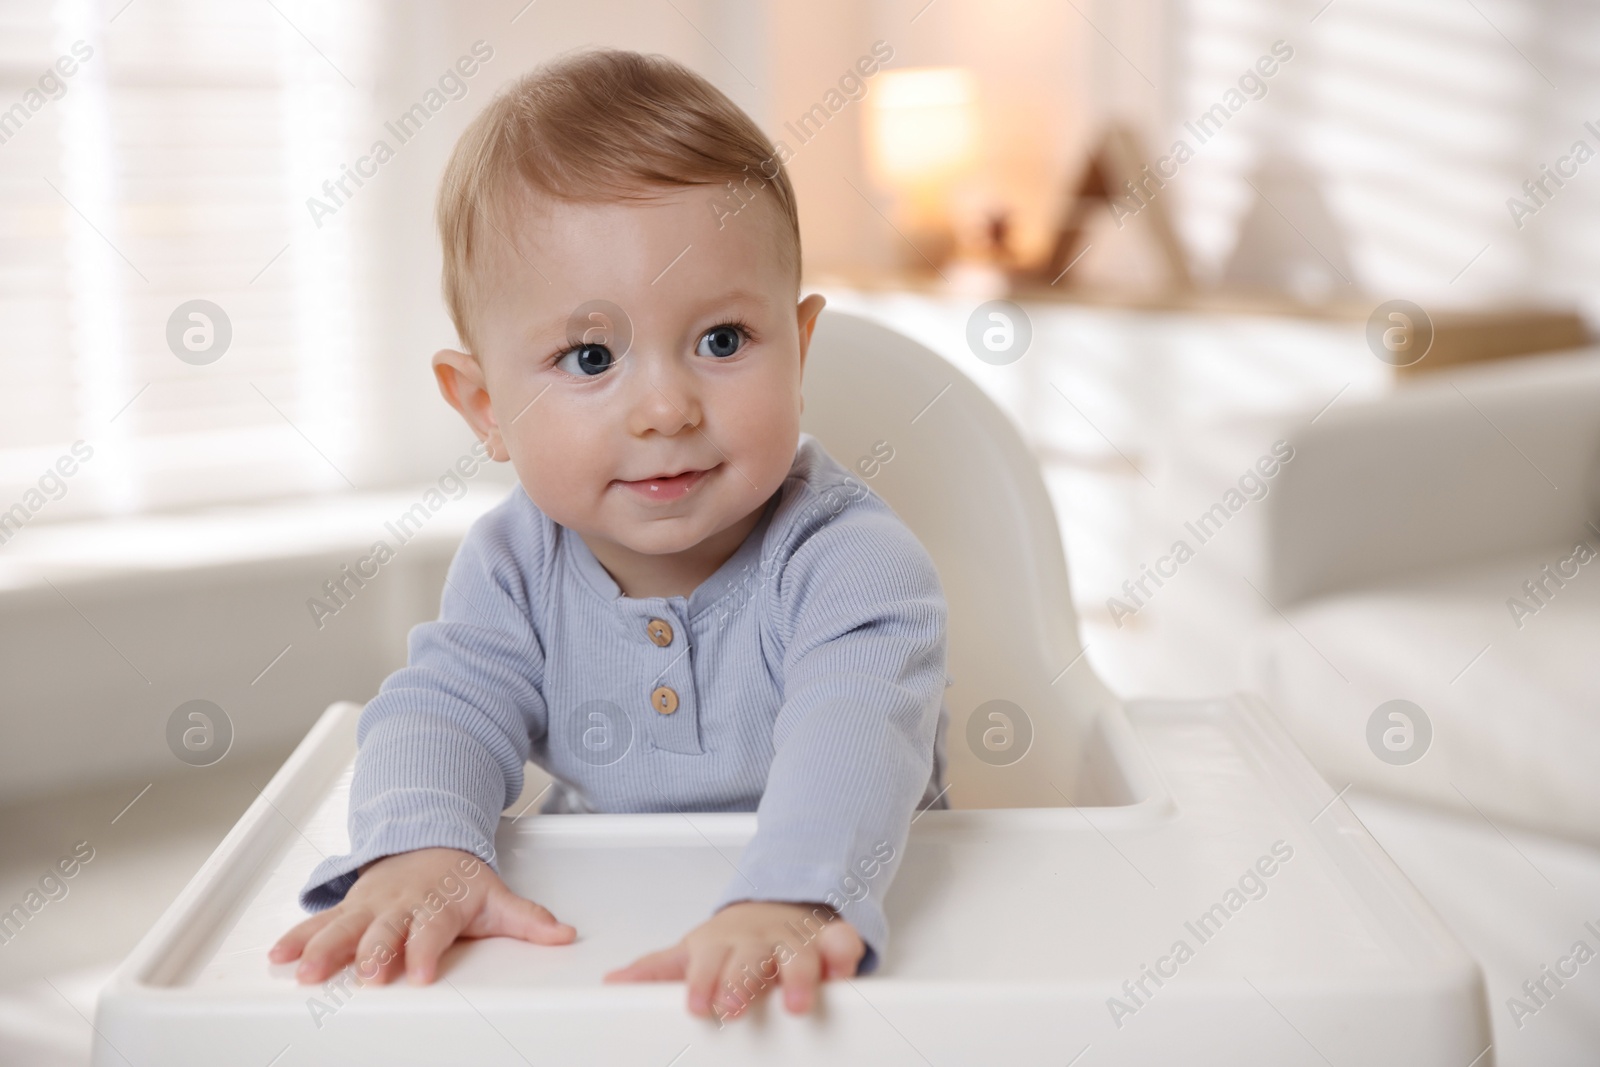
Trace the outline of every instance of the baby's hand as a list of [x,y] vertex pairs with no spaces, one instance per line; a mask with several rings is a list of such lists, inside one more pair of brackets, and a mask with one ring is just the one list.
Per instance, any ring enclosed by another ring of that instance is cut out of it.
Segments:
[[268,952],[274,964],[303,958],[295,976],[301,984],[320,982],[355,958],[360,979],[384,984],[404,972],[415,985],[433,981],[437,960],[457,938],[516,937],[538,944],[557,945],[574,941],[576,929],[557,921],[547,909],[513,893],[490,867],[468,852],[446,848],[426,848],[387,856],[366,866],[342,902],[309,918],[289,930]]
[[715,1005],[719,1020],[737,1017],[781,976],[786,1007],[795,1015],[810,1010],[819,980],[852,977],[866,948],[856,929],[825,905],[762,901],[743,901],[726,906],[670,948],[652,953],[604,976],[604,981],[687,981],[689,1012],[705,1017],[713,1011],[713,994],[722,989]]

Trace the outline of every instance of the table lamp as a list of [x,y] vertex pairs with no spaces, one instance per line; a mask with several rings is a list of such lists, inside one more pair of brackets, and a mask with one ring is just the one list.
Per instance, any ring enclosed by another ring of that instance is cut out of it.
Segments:
[[869,173],[877,184],[895,194],[895,222],[915,250],[907,249],[908,263],[919,269],[948,260],[955,243],[948,196],[954,183],[974,168],[978,153],[977,83],[969,70],[953,67],[884,70],[869,99],[866,130]]

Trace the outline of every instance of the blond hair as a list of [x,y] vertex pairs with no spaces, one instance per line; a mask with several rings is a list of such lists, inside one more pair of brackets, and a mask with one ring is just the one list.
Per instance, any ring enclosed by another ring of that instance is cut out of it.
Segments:
[[779,223],[798,291],[801,255],[797,203],[778,151],[751,118],[705,78],[666,56],[601,47],[563,56],[527,74],[500,91],[459,137],[444,171],[435,209],[444,253],[442,287],[449,313],[464,346],[472,347],[469,319],[474,275],[489,241],[506,239],[508,208],[517,197],[530,191],[568,202],[645,200],[662,188],[698,185],[728,185],[707,200],[720,225],[744,206],[746,196],[768,191],[780,212]]

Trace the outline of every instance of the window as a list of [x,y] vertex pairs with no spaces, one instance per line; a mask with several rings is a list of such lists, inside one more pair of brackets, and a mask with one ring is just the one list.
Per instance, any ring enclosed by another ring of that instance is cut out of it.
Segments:
[[[1348,297],[1353,289],[1451,307],[1503,301],[1593,303],[1600,254],[1588,237],[1600,212],[1599,164],[1582,165],[1570,156],[1576,141],[1600,151],[1592,107],[1600,71],[1590,58],[1599,12],[1591,6],[1482,0],[1471,4],[1398,5],[1379,0],[1284,5],[1262,0],[1185,0],[1167,7],[1164,121],[1150,132],[1148,151],[1164,156],[1175,138],[1187,139],[1196,152],[1171,185],[1188,242],[1197,260],[1221,274],[1241,227],[1271,230],[1287,249],[1316,245],[1312,265],[1332,261],[1355,285],[1334,281],[1329,295]],[[1204,143],[1187,128],[1216,107],[1278,40],[1294,53],[1270,78],[1247,79],[1223,130]],[[1544,168],[1564,167],[1565,180],[1530,195],[1523,183],[1544,179]]]
[[[0,374],[0,514],[22,502],[30,522],[349,489],[381,469],[379,419],[356,285],[355,238],[349,225],[313,226],[305,206],[365,133],[375,15],[362,4],[294,0],[221,4],[184,0],[61,0],[51,3],[0,0]],[[194,299],[221,307],[224,316],[180,314],[178,336],[203,349],[232,333],[223,355],[206,363],[204,350],[180,359],[168,342],[169,319]],[[94,453],[71,476],[40,480],[81,438]]]

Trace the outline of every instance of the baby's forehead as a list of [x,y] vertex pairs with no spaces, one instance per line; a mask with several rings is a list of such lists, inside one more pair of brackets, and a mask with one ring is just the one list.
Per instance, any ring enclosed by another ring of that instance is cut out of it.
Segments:
[[499,217],[508,234],[513,234],[521,251],[534,251],[541,242],[553,253],[566,241],[566,251],[582,254],[584,243],[600,241],[626,245],[651,232],[698,242],[725,256],[748,249],[757,260],[779,259],[794,240],[773,240],[784,234],[787,221],[777,197],[755,195],[730,202],[726,186],[704,184],[630,188],[579,199],[560,197],[530,188],[524,183],[502,196]]
[[735,216],[717,212],[718,186],[680,186],[594,199],[570,200],[523,188],[507,196],[492,215],[488,246],[473,269],[475,287],[484,297],[511,296],[521,305],[582,301],[601,297],[651,299],[675,293],[712,293],[736,289],[798,298],[799,275],[783,228],[786,224],[780,206],[749,203]]

